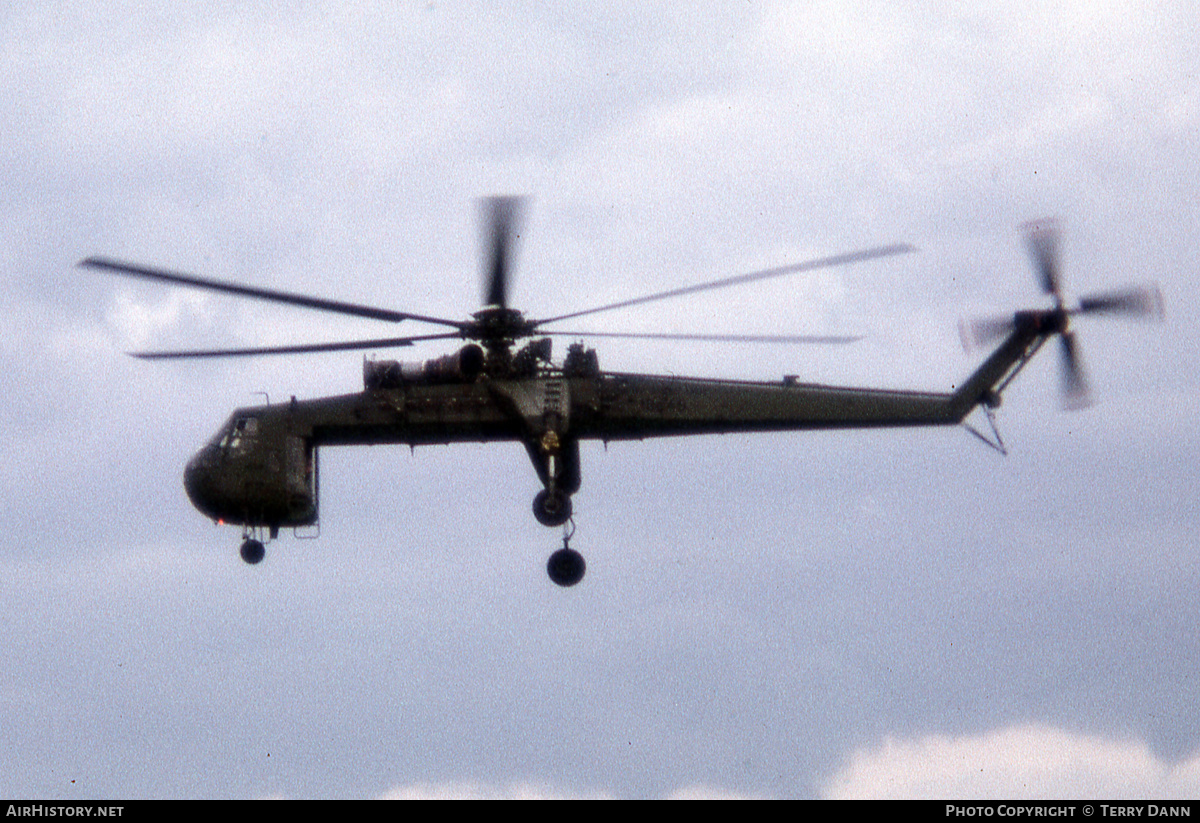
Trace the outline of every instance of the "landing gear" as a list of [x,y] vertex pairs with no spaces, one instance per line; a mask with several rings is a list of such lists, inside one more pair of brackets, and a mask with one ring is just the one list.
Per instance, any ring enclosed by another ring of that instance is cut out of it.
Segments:
[[263,543],[259,540],[247,537],[241,545],[239,552],[242,560],[248,564],[254,565],[259,563],[265,558],[265,548]]
[[547,571],[551,581],[562,587],[571,587],[580,582],[584,576],[586,569],[586,564],[581,554],[575,550],[565,547],[558,550],[551,555],[547,564]]
[[586,564],[581,554],[569,547],[569,541],[574,532],[573,523],[569,528],[564,530],[563,547],[551,554],[547,564],[547,572],[552,582],[561,587],[572,587],[581,581],[586,571]]
[[279,526],[274,524],[266,527],[246,525],[243,529],[242,535],[243,539],[239,552],[242,560],[249,565],[258,565],[265,557],[265,541],[273,540],[278,537]]
[[571,495],[579,490],[580,484],[578,440],[571,438],[565,440],[553,429],[547,429],[536,442],[528,441],[526,446],[544,488],[535,496],[532,507],[535,518],[544,526],[555,527],[566,524],[572,516]]
[[572,515],[572,504],[570,496],[560,488],[542,490],[535,496],[532,506],[533,513],[538,522],[545,526],[552,527],[563,525],[569,521]]

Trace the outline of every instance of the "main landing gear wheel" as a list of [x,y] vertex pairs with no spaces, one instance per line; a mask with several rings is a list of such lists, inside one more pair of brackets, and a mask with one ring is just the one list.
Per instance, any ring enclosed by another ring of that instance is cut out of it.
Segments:
[[574,533],[574,523],[570,527],[564,530],[563,547],[552,554],[547,563],[547,572],[552,582],[561,587],[572,587],[581,581],[586,571],[586,564],[581,554],[569,547],[569,541]]
[[242,544],[239,551],[240,555],[244,562],[252,565],[260,563],[265,558],[265,549],[264,545],[261,541],[251,538],[247,538]]
[[561,587],[572,587],[581,581],[586,571],[586,563],[580,553],[565,546],[551,554],[547,564],[547,572],[552,582]]
[[563,525],[569,521],[572,515],[572,508],[571,497],[559,490],[543,490],[535,496],[532,507],[535,518],[543,525],[550,527]]

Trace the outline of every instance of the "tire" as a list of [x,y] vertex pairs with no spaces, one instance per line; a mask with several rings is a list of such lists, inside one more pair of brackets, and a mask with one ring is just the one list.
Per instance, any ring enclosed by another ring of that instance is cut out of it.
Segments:
[[547,572],[552,582],[561,587],[572,587],[581,581],[586,571],[586,564],[581,554],[573,549],[564,548],[556,551],[550,556],[547,565]]
[[549,527],[562,526],[572,517],[572,508],[571,498],[560,491],[553,493],[543,490],[535,496],[532,507],[535,518],[543,525]]
[[254,539],[247,539],[242,544],[239,551],[241,557],[244,562],[251,565],[255,565],[261,562],[265,556],[265,548],[262,542]]

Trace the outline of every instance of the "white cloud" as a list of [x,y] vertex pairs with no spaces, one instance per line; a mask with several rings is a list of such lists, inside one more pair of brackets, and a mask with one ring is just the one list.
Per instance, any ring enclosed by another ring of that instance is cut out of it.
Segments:
[[449,781],[438,783],[419,783],[391,788],[380,795],[378,799],[389,800],[449,800],[453,799],[500,800],[607,799],[605,795],[593,793],[582,795],[554,790],[541,785],[522,783],[505,786],[496,786],[474,781]]
[[827,799],[872,798],[1056,798],[1081,797],[1132,798],[1182,798],[1200,796],[1200,753],[1180,763],[1163,762],[1141,742],[1083,735],[1038,725],[1021,725],[965,737],[932,735],[916,739],[886,739],[878,748],[858,750],[850,759],[844,769],[829,780],[820,793]]
[[[572,799],[615,799],[613,795],[600,792],[578,793],[554,789],[541,784],[525,783],[497,786],[475,781],[449,781],[440,783],[415,783],[410,785],[393,787],[380,795],[378,799],[390,800],[447,799],[535,800]],[[752,799],[752,796],[702,785],[692,785],[675,790],[666,795],[664,799],[681,800],[721,799],[725,800]]]
[[757,796],[734,792],[703,785],[695,785],[673,791],[665,797],[670,800],[739,800],[764,799]]

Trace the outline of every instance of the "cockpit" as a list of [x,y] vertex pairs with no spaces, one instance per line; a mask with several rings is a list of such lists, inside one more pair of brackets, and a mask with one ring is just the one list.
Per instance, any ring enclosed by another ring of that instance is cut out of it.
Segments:
[[221,451],[227,453],[239,453],[252,446],[258,437],[259,429],[259,418],[252,416],[236,416],[216,435],[212,444],[218,446]]
[[184,484],[190,499],[198,509],[216,520],[257,526],[306,525],[316,522],[317,503],[316,448],[309,440],[292,432],[282,417],[271,417],[272,408],[236,411],[200,452],[194,456],[185,469]]

